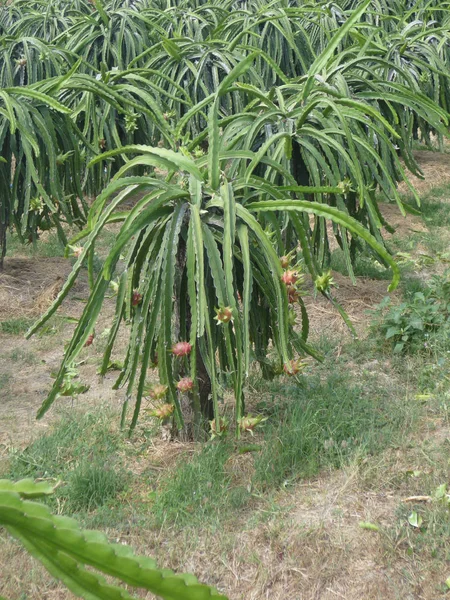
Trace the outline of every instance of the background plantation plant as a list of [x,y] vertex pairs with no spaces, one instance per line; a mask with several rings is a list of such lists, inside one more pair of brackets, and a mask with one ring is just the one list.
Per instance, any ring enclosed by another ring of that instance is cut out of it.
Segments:
[[0,187],[2,198],[0,206],[0,266],[6,251],[6,231],[11,223],[15,223],[15,228],[21,238],[27,241],[35,241],[39,229],[43,230],[56,225],[64,241],[65,237],[61,224],[64,220],[70,224],[77,220],[82,220],[86,205],[77,202],[77,197],[82,197],[81,189],[72,176],[79,162],[78,148],[65,116],[70,112],[68,108],[46,94],[27,88],[1,88],[0,95],[1,108],[0,135],[2,142],[2,152],[0,164]]
[[[36,159],[44,152],[8,153],[4,169],[3,232],[10,222],[34,240],[43,224],[55,223],[64,239],[66,221],[85,228],[69,242],[80,252],[72,273],[54,304],[31,331],[30,335],[60,307],[88,257],[91,294],[52,389],[38,414],[42,417],[57,396],[68,370],[92,333],[110,283],[117,287],[116,312],[101,371],[105,374],[120,328],[129,325],[130,343],[117,386],[126,386],[122,423],[132,402],[131,428],[136,425],[143,398],[148,394],[148,367],[158,361],[159,393],[165,419],[172,413],[179,430],[189,423],[189,434],[199,434],[205,420],[215,419],[216,430],[220,430],[219,402],[228,387],[234,392],[236,431],[245,413],[244,389],[251,363],[257,362],[267,378],[279,373],[298,374],[302,355],[316,353],[307,345],[308,319],[302,300],[302,280],[309,274],[317,290],[333,301],[328,270],[332,238],[341,248],[348,273],[354,279],[353,264],[362,250],[392,270],[392,290],[398,282],[398,268],[384,247],[380,229],[388,226],[379,210],[379,200],[396,201],[401,213],[408,209],[395,189],[398,182],[407,180],[405,169],[420,174],[412,152],[412,137],[421,135],[428,144],[433,133],[441,139],[447,132],[448,9],[431,2],[393,8],[379,1],[340,2],[335,5],[280,2],[274,7],[260,0],[253,2],[117,1],[28,3],[14,0],[0,12],[3,31],[0,75],[2,84],[59,108],[61,118],[49,113],[54,149],[50,165]],[[112,223],[121,223],[120,232],[98,276],[94,266],[97,238]],[[6,131],[13,131],[17,120],[8,101],[0,118]],[[10,179],[18,159],[23,180],[10,189]],[[33,131],[26,127],[16,146],[26,148]],[[178,390],[177,381],[189,378],[194,389]],[[186,342],[182,357],[170,349],[178,342]],[[39,198],[26,185],[29,180],[39,189]],[[292,257],[283,267],[280,257]]]
[[[164,7],[146,2],[62,3],[56,1],[48,3],[13,2],[2,9],[1,18],[8,33],[3,40],[1,75],[4,86],[38,84],[73,67],[86,75],[85,79],[73,78],[59,90],[60,99],[73,110],[71,121],[75,130],[68,136],[59,122],[57,128],[69,142],[76,161],[68,160],[67,149],[60,153],[71,176],[66,184],[75,187],[79,202],[83,203],[83,194],[96,195],[111,175],[110,170],[101,168],[86,170],[85,166],[95,153],[128,143],[164,144],[174,150],[188,135],[195,147],[205,137],[206,111],[201,103],[211,101],[218,83],[253,50],[257,51],[254,66],[246,71],[245,82],[264,90],[310,73],[308,91],[314,74],[327,66],[327,80],[342,93],[342,73],[345,77],[346,95],[365,92],[365,103],[370,85],[370,103],[381,107],[402,141],[400,151],[409,168],[416,168],[409,149],[407,129],[420,127],[423,134],[437,130],[444,114],[417,97],[422,92],[430,97],[429,84],[409,66],[417,64],[417,70],[432,64],[433,98],[445,106],[447,79],[444,68],[448,48],[445,25],[448,11],[436,11],[429,3],[426,9],[407,12],[402,22],[401,38],[407,48],[415,48],[432,26],[433,43],[426,43],[426,64],[420,51],[396,61],[397,54],[382,45],[384,31],[388,31],[390,41],[397,18],[375,15],[377,40],[361,50],[359,33],[363,27],[368,27],[371,41],[375,33],[368,7],[362,4],[356,13],[346,12],[348,5],[330,12],[320,5],[312,9],[307,5],[296,8],[281,6],[268,18],[264,14],[264,2],[253,13],[243,4],[238,11],[230,11],[231,3],[218,4],[214,10],[202,4],[190,8],[187,19],[184,3]],[[293,171],[303,184],[317,177],[317,170],[324,168],[303,144],[299,150],[293,143]],[[249,96],[242,89],[221,97],[220,112],[226,115],[236,115],[247,110]],[[400,170],[380,138],[377,151],[383,158],[383,192],[390,194],[386,175],[396,181],[403,178]],[[256,129],[250,137],[259,146],[266,137],[279,129],[278,119],[286,110],[279,106],[274,120],[265,119],[263,134]],[[370,218],[373,234],[377,229],[379,218],[372,207]],[[354,205],[362,187],[360,181],[347,205]],[[355,30],[348,26],[364,14],[364,22]],[[38,15],[45,25],[44,29],[30,25]],[[337,44],[328,44],[337,28],[341,28]],[[66,204],[74,203],[72,189],[68,189]],[[38,174],[49,172],[45,164],[39,164]],[[346,50],[335,58],[332,50],[336,47]],[[128,101],[125,109],[117,100],[124,95]],[[315,58],[323,49],[328,49],[318,64]],[[392,111],[397,113],[398,124],[392,123]],[[81,148],[72,136],[75,132],[81,141]],[[46,193],[50,194],[48,183],[42,182]],[[190,116],[182,121],[183,127],[177,126],[186,113]],[[341,180],[347,179],[339,164]],[[424,19],[427,10],[434,21]],[[349,110],[337,118],[347,118]],[[34,224],[33,239],[39,224]],[[405,27],[409,19],[414,27]],[[21,201],[13,196],[11,203]]]

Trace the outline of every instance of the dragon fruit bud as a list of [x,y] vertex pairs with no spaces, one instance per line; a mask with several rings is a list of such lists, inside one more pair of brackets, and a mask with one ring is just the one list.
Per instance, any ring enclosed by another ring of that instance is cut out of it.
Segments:
[[170,404],[167,403],[162,405],[158,408],[153,410],[149,413],[151,417],[152,416],[161,419],[165,419],[169,417],[173,413],[174,409],[174,405]]
[[290,259],[288,256],[284,255],[285,256],[280,257],[280,263],[282,268],[284,269],[288,269],[290,263]]
[[224,436],[228,432],[229,424],[229,420],[225,417],[219,417],[219,428],[217,428],[216,419],[209,421],[210,425],[211,439],[218,437]]
[[287,375],[294,376],[298,374],[304,368],[305,364],[299,359],[294,359],[283,365],[285,366],[283,368],[284,371]]
[[231,321],[233,317],[232,311],[232,307],[222,307],[218,309],[215,310],[217,314],[215,318],[218,322],[218,324],[223,323],[227,323]]
[[168,389],[167,385],[160,384],[156,384],[152,386],[151,386],[149,390],[148,389],[148,394],[151,398],[155,400],[159,400],[163,398],[166,394]]
[[71,256],[76,257],[74,258],[79,258],[83,252],[83,247],[78,245],[74,246],[69,245],[69,247],[72,252],[71,251]]
[[192,379],[188,377],[183,377],[177,384],[177,389],[182,392],[186,392],[191,391],[194,387],[194,383]]
[[288,286],[287,288],[288,296],[288,300],[289,304],[293,304],[297,302],[299,298],[299,293],[297,289],[293,286]]
[[253,436],[253,432],[256,427],[262,423],[267,420],[267,417],[263,417],[262,414],[256,417],[252,417],[249,413],[249,415],[242,417],[239,421],[239,428],[244,432],[250,432]]
[[180,357],[186,356],[190,354],[192,347],[190,343],[185,341],[181,342],[179,342],[173,345],[172,348],[172,352],[175,356]]
[[132,296],[131,302],[132,306],[136,306],[139,305],[142,299],[142,295],[136,290],[134,290]]
[[330,287],[335,285],[331,272],[331,270],[329,270],[316,278],[315,281],[315,285],[316,289],[320,292],[324,292],[328,290]]
[[119,285],[117,281],[111,280],[113,281],[110,281],[109,285],[111,289],[114,294],[117,294],[119,289]]

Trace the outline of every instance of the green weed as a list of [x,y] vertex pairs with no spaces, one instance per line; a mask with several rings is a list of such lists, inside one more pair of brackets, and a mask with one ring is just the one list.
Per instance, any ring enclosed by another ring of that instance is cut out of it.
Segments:
[[32,353],[19,348],[13,350],[9,355],[10,360],[14,362],[19,362],[30,366],[36,364],[38,361],[37,357]]
[[26,332],[33,323],[33,319],[23,317],[19,317],[21,318],[11,319],[0,322],[0,332],[11,335],[21,335]]
[[438,334],[447,338],[450,334],[450,270],[440,276],[433,276],[424,291],[416,292],[399,305],[392,305],[391,299],[387,297],[375,308],[372,329],[392,343],[394,353],[400,353],[407,350],[409,351],[428,350],[429,338]]
[[416,276],[407,276],[402,278],[400,284],[400,288],[403,294],[406,298],[410,298],[414,296],[418,292],[424,293],[426,290],[426,285],[423,280]]
[[72,472],[65,493],[67,500],[67,508],[73,512],[84,511],[82,510],[90,511],[104,505],[109,501],[113,499],[128,486],[128,477],[124,470],[116,470],[113,466],[108,466],[103,463],[93,463],[87,462],[82,464]]

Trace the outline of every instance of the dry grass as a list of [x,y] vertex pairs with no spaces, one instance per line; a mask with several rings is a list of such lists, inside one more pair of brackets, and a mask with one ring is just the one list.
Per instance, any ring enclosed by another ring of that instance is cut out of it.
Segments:
[[[334,297],[347,313],[359,337],[363,337],[367,331],[367,311],[371,309],[387,295],[387,289],[389,282],[385,280],[376,280],[363,277],[357,277],[357,285],[353,285],[349,278],[334,271],[333,276],[336,286],[332,291]],[[343,342],[351,337],[351,333],[339,313],[326,298],[321,295],[314,296],[311,289],[309,295],[304,298],[305,303],[310,319],[310,327],[313,335],[319,336],[325,332],[330,337],[342,337]]]
[[70,262],[61,258],[9,258],[5,260],[4,269],[0,274],[0,321],[20,317],[35,317],[48,307],[59,291],[71,268]]
[[[450,182],[450,154],[443,154],[438,152],[422,151],[415,151],[414,154],[416,160],[420,166],[424,177],[423,180],[411,174],[409,178],[419,195],[423,195],[428,192],[434,187],[440,187]],[[409,194],[409,188],[403,183],[398,187],[401,193]]]

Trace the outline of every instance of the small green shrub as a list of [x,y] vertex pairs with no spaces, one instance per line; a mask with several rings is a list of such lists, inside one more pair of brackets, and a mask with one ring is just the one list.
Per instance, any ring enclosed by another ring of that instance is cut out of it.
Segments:
[[443,276],[433,276],[427,288],[422,292],[416,292],[399,305],[392,305],[391,298],[385,298],[374,311],[375,318],[372,326],[373,330],[383,335],[385,339],[391,341],[394,353],[400,353],[407,350],[412,351],[427,349],[429,344],[428,339],[439,330],[448,329],[450,325],[450,271],[447,271]]

